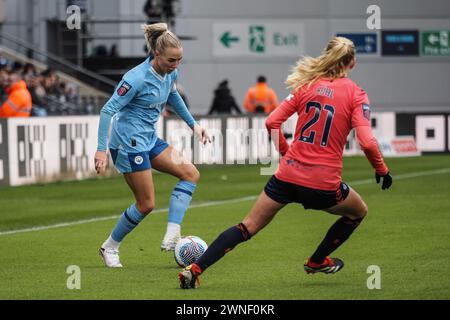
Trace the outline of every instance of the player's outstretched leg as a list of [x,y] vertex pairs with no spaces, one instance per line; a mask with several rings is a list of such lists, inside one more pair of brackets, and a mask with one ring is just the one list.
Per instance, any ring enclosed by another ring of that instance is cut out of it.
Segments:
[[154,190],[151,170],[145,170],[131,173],[125,173],[124,178],[132,190],[136,199],[136,203],[132,205],[123,212],[111,234],[108,238],[102,245],[99,252],[104,262],[107,267],[122,267],[119,257],[119,247],[126,235],[136,228],[146,215],[152,211],[154,206]]
[[180,233],[181,224],[183,220],[185,214],[191,202],[193,193],[195,191],[196,185],[195,183],[187,181],[179,181],[173,190],[171,195],[169,209],[167,229],[161,245],[161,250],[166,251],[173,251],[175,247],[181,236]]
[[119,257],[119,247],[121,242],[125,237],[129,233],[144,219],[145,215],[141,214],[137,208],[135,204],[134,204],[123,212],[111,234],[108,238],[102,245],[99,251],[99,253],[107,267],[114,267],[112,268],[122,267]]
[[345,200],[338,204],[326,210],[328,213],[342,215],[330,228],[322,241],[312,256],[308,258],[304,265],[304,268],[307,273],[315,273],[320,272],[329,274],[338,272],[343,268],[344,264],[342,260],[338,258],[330,258],[329,255],[333,252],[348,239],[353,232],[359,225],[367,213],[367,207],[359,195],[351,188]]
[[246,227],[243,223],[238,224],[238,225],[231,227],[220,234],[218,238],[210,245],[205,253],[193,264],[187,267],[179,273],[180,287],[184,289],[196,288],[199,282],[194,281],[199,279],[200,274],[210,266],[223,257],[228,252],[232,250],[238,244],[251,238],[251,237]]
[[277,202],[268,197],[264,192],[262,192],[252,209],[243,222],[231,227],[220,234],[217,239],[213,241],[204,254],[193,264],[184,269],[179,275],[180,287],[184,289],[196,288],[200,282],[192,279],[199,280],[199,276],[209,267],[218,261],[227,253],[239,244],[248,240],[268,224],[279,210],[285,205]]
[[152,167],[158,171],[168,173],[180,179],[173,191],[170,199],[168,221],[166,233],[161,244],[161,251],[173,251],[177,242],[180,238],[180,233],[181,225],[187,210],[191,202],[194,191],[200,178],[200,174],[194,165],[183,157],[182,155],[171,146],[161,140],[161,148],[165,148],[151,160]]

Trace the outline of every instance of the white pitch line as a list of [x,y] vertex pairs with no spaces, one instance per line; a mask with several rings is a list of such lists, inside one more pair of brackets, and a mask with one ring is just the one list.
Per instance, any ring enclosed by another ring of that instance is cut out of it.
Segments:
[[[121,215],[114,215],[112,216],[100,217],[75,221],[44,226],[41,226],[28,228],[12,230],[0,232],[0,236],[21,233],[45,230],[76,225],[107,220],[118,219]],[[440,169],[396,175],[393,176],[394,181],[425,176],[450,173],[450,168],[444,168]],[[189,206],[189,209],[214,206],[224,204],[237,203],[254,200],[259,196],[246,196],[248,197],[237,198],[228,200],[214,201],[195,204]],[[351,186],[367,184],[376,182],[374,178],[372,179],[356,180],[347,183]],[[168,208],[154,210],[152,213],[168,212]]]
[[[7,231],[0,232],[0,236],[5,235],[28,232],[38,231],[57,228],[88,223],[116,219],[117,219],[122,215],[115,215],[111,216],[101,217],[61,223],[51,225],[34,227]],[[189,209],[193,208],[197,208],[206,207],[224,204],[244,202],[246,201],[255,200],[258,196],[249,196],[245,197],[227,200],[215,201],[200,203],[189,206]],[[164,208],[155,210],[150,214],[156,213],[167,212],[169,208]]]
[[[407,173],[408,174],[393,175],[393,179],[395,183],[396,180],[401,180],[406,179],[433,175],[450,173],[450,168],[443,168],[441,169],[433,170],[417,172]],[[373,179],[356,180],[352,182],[349,182],[350,185],[361,185],[371,183],[375,183],[375,178],[371,178]]]

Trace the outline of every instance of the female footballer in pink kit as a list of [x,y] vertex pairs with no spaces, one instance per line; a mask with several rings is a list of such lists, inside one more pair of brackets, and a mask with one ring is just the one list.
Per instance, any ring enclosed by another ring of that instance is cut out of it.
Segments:
[[[331,227],[314,253],[307,260],[303,266],[307,273],[336,273],[344,267],[342,259],[329,257],[355,230],[368,212],[367,206],[357,192],[341,180],[343,150],[350,130],[354,128],[360,145],[374,169],[377,183],[382,179],[382,189],[388,189],[392,183],[392,178],[379,150],[377,142],[371,132],[369,100],[366,93],[355,83],[347,78],[347,74],[355,65],[355,51],[353,43],[348,39],[341,37],[334,37],[329,43],[323,54],[316,58],[306,57],[300,60],[285,82],[292,92],[270,115],[266,121],[266,125],[276,143],[277,149],[283,157],[275,174],[268,182],[250,212],[241,223],[226,230],[217,238],[197,261],[179,273],[180,286],[185,289],[197,287],[200,274],[240,243],[248,240],[268,224],[280,209],[290,202],[300,203],[307,209],[323,210],[329,213],[341,216]],[[294,141],[290,146],[281,133],[280,126],[294,113],[298,114]]]

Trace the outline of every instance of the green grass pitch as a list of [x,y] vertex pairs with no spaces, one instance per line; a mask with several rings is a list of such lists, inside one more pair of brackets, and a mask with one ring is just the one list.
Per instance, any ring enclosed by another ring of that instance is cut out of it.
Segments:
[[[250,241],[240,245],[204,273],[201,285],[197,290],[179,290],[177,279],[178,268],[171,253],[161,253],[159,248],[166,226],[167,212],[160,211],[150,215],[126,238],[121,247],[122,269],[106,269],[96,251],[114,226],[118,216],[132,203],[133,197],[122,177],[7,188],[0,189],[0,299],[159,299],[163,300],[224,299],[450,299],[450,156],[425,156],[399,159],[386,159],[394,176],[393,188],[383,192],[373,179],[373,171],[364,157],[353,157],[344,159],[344,179],[360,193],[370,208],[368,216],[347,242],[334,253],[346,263],[344,270],[334,275],[307,275],[302,268],[303,262],[314,250],[336,217],[319,211],[305,210],[299,205],[292,204],[284,208],[268,226]],[[225,166],[199,167],[202,177],[193,200],[194,205],[205,204],[188,210],[181,233],[196,235],[210,243],[225,229],[241,221],[255,201],[241,198],[259,195],[268,177],[259,175],[260,166]],[[156,204],[157,209],[165,208],[176,179],[164,174],[155,174]],[[66,287],[69,275],[66,271],[69,265],[77,265],[81,270],[80,289],[71,290]],[[367,289],[368,267],[374,265],[380,268],[381,289]],[[62,224],[69,224],[44,230],[23,230],[35,227]],[[106,219],[74,224],[74,222],[101,217]]]

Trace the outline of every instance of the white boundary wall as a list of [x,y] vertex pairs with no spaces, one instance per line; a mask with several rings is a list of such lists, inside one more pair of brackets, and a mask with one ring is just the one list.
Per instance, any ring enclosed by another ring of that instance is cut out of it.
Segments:
[[[95,175],[93,156],[96,150],[99,116],[72,116],[71,117],[19,118],[0,120],[0,185],[18,185],[67,178],[81,179]],[[196,120],[208,130],[214,142],[203,147],[193,136],[191,131],[183,121],[177,118],[161,118],[157,127],[157,134],[195,164],[259,164],[264,167],[270,165],[277,156],[274,146],[270,143],[264,123],[266,117],[241,115],[242,116],[215,116],[201,117]],[[450,152],[450,115],[430,115],[418,114],[413,116],[407,125],[415,132],[403,135],[415,136],[418,150],[424,152]],[[398,136],[398,115],[392,112],[372,113],[372,123],[374,135],[382,141],[388,141]],[[362,154],[353,132],[351,132],[344,153],[348,155]],[[283,125],[283,130],[291,143],[295,130],[296,114]]]

